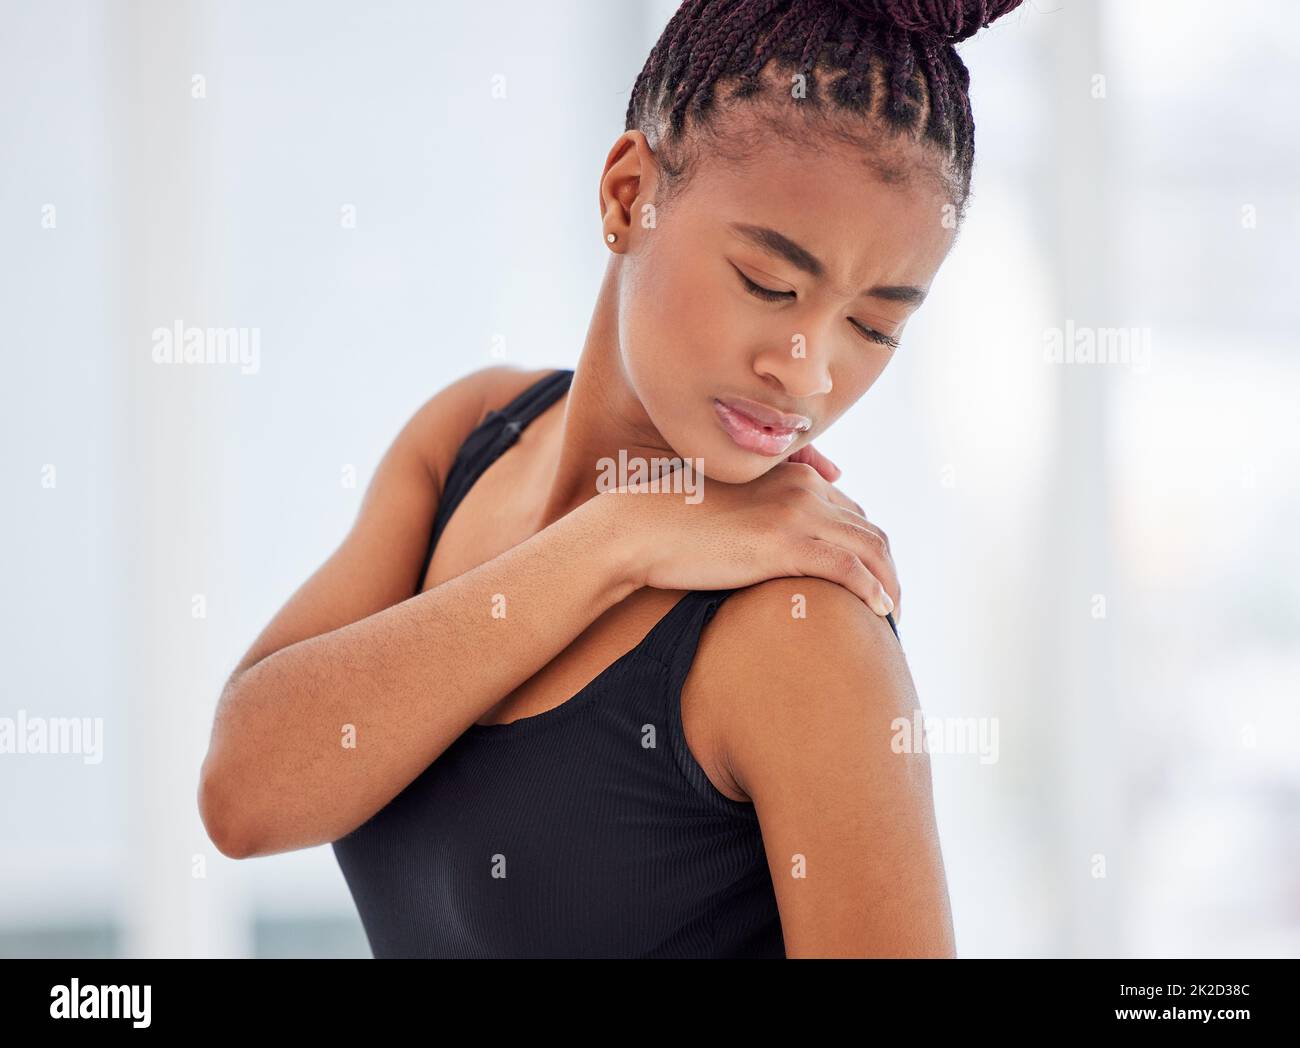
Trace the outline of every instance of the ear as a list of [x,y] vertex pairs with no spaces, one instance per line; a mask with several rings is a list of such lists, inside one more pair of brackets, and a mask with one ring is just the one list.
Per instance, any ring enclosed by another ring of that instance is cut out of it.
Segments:
[[654,153],[642,131],[634,130],[621,134],[608,153],[598,188],[598,207],[602,227],[607,231],[618,233],[622,242],[627,244],[639,204],[653,200],[654,189],[657,182],[658,167]]

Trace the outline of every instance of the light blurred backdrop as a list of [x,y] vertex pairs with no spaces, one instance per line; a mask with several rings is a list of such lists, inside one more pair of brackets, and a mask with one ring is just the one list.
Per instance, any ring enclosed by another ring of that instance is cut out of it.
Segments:
[[[478,0],[474,2],[0,2],[0,340],[4,666],[0,718],[85,718],[102,724],[102,755],[0,753],[0,956],[368,956],[365,938],[329,847],[237,862],[214,850],[196,811],[197,775],[222,682],[262,626],[345,535],[378,458],[415,407],[456,377],[484,365],[573,366],[606,259],[595,203],[597,180],[642,62],[676,5],[668,0]],[[890,535],[904,588],[903,642],[926,715],[998,727],[996,761],[972,752],[933,753],[934,791],[961,956],[1219,956],[1300,954],[1300,362],[1296,243],[1300,242],[1300,11],[1282,0],[1030,0],[960,49],[971,71],[977,158],[968,224],[888,371],[819,445],[846,470],[841,484]],[[155,364],[153,330],[178,324],[256,332],[255,367]],[[1104,363],[1054,362],[1045,348],[1083,330],[1128,350]]]

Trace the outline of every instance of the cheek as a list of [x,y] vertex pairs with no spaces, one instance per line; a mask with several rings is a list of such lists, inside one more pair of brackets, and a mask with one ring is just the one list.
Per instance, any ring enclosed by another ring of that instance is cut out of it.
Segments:
[[663,241],[626,271],[620,285],[619,344],[624,371],[649,414],[662,431],[671,420],[690,410],[691,391],[706,383],[722,361],[734,359],[745,338],[739,326],[747,319],[737,314],[733,299],[719,283],[715,266],[689,260],[700,257],[699,250]]
[[881,375],[892,359],[893,352],[884,347],[878,347],[867,345],[864,350],[862,357],[862,362],[857,368],[857,374],[854,379],[854,384],[858,390],[858,396],[867,391]]
[[727,332],[735,329],[725,311],[731,307],[731,300],[723,294],[712,268],[705,261],[690,261],[700,255],[697,249],[663,240],[624,275],[620,291],[620,347],[630,370],[698,367],[708,359],[726,355],[728,348]]
[[831,412],[835,419],[852,408],[874,385],[890,362],[892,354],[886,348],[867,345],[863,347],[853,346],[854,353],[846,353],[840,358],[841,362],[835,369],[835,379]]

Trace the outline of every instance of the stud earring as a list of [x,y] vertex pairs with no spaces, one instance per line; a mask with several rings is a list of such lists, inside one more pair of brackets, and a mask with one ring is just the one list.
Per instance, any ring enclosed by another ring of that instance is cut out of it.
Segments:
[[607,234],[606,238],[607,242],[611,244],[615,242],[617,238],[616,234],[611,232]]

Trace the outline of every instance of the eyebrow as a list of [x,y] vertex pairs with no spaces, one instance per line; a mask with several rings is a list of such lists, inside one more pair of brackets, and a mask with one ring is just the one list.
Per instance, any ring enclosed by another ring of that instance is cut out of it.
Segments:
[[[775,230],[768,227],[736,222],[731,222],[728,227],[759,248],[781,257],[797,268],[817,278],[824,278],[827,268],[817,257],[797,243]],[[862,292],[861,294],[891,301],[918,304],[925,300],[927,290],[913,285],[878,285]]]

